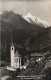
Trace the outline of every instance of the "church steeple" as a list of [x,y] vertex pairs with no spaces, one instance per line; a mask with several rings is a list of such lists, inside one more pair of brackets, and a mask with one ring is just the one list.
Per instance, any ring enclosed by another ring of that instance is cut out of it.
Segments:
[[13,40],[12,31],[11,34],[11,44],[13,44]]
[[12,31],[11,33],[11,46],[10,50],[11,56],[11,66],[14,66],[14,60],[15,48],[13,42]]
[[21,57],[18,53],[18,51],[15,52],[15,47],[13,43],[13,37],[11,32],[11,45],[10,49],[11,59],[11,67],[20,68],[21,66]]

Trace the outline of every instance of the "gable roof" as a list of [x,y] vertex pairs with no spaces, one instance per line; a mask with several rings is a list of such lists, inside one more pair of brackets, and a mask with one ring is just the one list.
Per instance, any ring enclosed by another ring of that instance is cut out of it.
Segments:
[[45,64],[45,68],[51,68],[51,61],[47,61],[46,66]]
[[18,53],[18,49],[14,55],[16,57],[20,57],[22,56]]

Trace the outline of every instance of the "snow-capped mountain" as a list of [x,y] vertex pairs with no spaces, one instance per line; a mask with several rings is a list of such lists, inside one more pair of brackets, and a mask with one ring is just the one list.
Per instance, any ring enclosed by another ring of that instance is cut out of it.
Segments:
[[29,13],[27,15],[23,16],[22,17],[27,21],[30,23],[35,23],[41,25],[42,25],[46,28],[49,27],[49,23],[44,20],[42,20],[39,18],[34,16]]
[[[9,59],[9,55],[11,54],[9,54],[11,39],[11,32],[12,34],[14,44],[15,42],[17,46],[18,44],[18,48],[20,48],[21,54],[24,55],[27,53],[28,55],[27,50],[28,52],[35,51],[41,52],[42,50],[42,52],[45,51],[51,51],[51,26],[48,27],[50,28],[46,28],[42,25],[46,23],[44,22],[40,19],[35,17],[30,14],[26,15],[28,16],[23,16],[23,17],[19,14],[15,14],[15,13],[11,11],[9,12],[6,11],[0,14],[1,18],[1,22],[0,20],[1,27],[0,25],[1,29],[0,31],[1,33],[1,40],[0,40],[2,47],[1,45],[1,50],[2,58],[5,59],[6,59],[7,56],[7,61]],[[19,46],[20,44],[21,48]],[[47,26],[47,23],[46,24]]]

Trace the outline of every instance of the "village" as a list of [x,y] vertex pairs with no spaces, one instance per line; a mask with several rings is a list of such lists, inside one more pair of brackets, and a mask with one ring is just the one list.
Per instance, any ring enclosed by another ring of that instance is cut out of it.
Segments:
[[[1,69],[1,73],[2,73],[2,71],[4,71],[5,72],[6,71],[6,74],[4,72],[3,75],[1,74],[1,80],[16,80],[15,78],[20,75],[21,76],[20,73],[22,73],[23,72],[24,73],[24,70],[26,73],[27,69],[29,69],[30,68],[30,70],[32,69],[32,74],[30,74],[28,73],[28,74],[27,73],[24,75],[22,74],[22,76],[26,76],[26,75],[28,76],[28,75],[30,76],[30,75],[33,75],[34,74],[34,75],[40,75],[38,74],[40,72],[40,70],[42,70],[44,68],[46,69],[46,68],[51,68],[51,53],[48,51],[44,53],[37,53],[35,52],[35,53],[34,52],[31,52],[31,54],[29,58],[26,55],[25,57],[27,57],[24,61],[22,61],[23,60],[21,54],[18,52],[18,49],[17,50],[15,50],[15,46],[14,46],[14,43],[11,44],[11,46],[10,46],[10,62],[8,66],[4,66],[4,69]],[[38,78],[38,80],[42,80]],[[33,69],[35,70],[33,71]],[[18,77],[20,79],[20,77]],[[40,69],[40,70],[37,69]],[[22,64],[22,63],[24,63]],[[40,65],[41,65],[41,66]],[[1,67],[2,68],[2,67]],[[5,70],[5,71],[4,71]],[[23,71],[22,70],[23,70]],[[22,72],[21,71],[22,71]],[[31,78],[31,77],[30,77]],[[34,80],[35,80],[35,79]],[[36,79],[37,80],[37,79]]]

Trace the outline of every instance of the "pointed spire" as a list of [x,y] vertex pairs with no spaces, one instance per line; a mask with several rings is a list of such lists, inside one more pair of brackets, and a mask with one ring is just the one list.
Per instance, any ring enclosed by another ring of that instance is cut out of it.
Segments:
[[13,44],[13,40],[12,31],[11,34],[11,44]]

